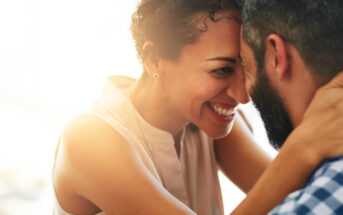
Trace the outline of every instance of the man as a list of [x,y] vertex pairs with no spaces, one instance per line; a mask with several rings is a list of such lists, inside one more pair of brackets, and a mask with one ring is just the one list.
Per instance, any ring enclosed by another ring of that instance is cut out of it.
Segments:
[[[275,148],[280,149],[283,143],[294,128],[298,126],[311,109],[310,104],[319,88],[335,77],[343,68],[343,0],[246,0],[243,11],[243,26],[241,46],[241,56],[247,79],[247,86],[255,105],[258,109],[265,124],[269,140]],[[305,186],[301,189],[292,193],[278,206],[268,214],[343,214],[343,158],[337,158],[323,162],[312,175]],[[333,132],[343,129],[342,127],[333,128]],[[342,97],[341,92],[333,95]],[[328,98],[326,102],[332,102],[332,98]],[[314,121],[310,126],[317,126]]]

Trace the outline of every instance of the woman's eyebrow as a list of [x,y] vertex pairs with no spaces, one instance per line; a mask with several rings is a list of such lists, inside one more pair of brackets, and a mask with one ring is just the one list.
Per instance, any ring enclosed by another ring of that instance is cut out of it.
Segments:
[[233,63],[237,63],[237,60],[235,58],[223,57],[213,57],[215,58],[210,58],[206,60],[209,61],[225,61]]

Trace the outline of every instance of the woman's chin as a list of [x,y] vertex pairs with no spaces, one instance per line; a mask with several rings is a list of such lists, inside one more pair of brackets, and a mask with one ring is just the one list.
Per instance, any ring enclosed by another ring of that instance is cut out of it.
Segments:
[[233,123],[230,123],[229,125],[224,128],[216,128],[214,127],[207,129],[202,130],[210,137],[214,139],[220,139],[225,137],[231,132],[233,125]]

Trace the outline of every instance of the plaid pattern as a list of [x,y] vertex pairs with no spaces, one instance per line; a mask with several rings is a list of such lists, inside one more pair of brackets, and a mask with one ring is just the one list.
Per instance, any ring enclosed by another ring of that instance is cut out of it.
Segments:
[[290,194],[288,196],[283,202],[267,214],[270,215],[318,215],[338,214],[343,215],[343,157],[337,159],[324,162],[314,173],[305,187]]

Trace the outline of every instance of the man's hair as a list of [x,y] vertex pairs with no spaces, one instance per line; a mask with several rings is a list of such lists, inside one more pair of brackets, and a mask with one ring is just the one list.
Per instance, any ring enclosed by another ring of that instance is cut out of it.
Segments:
[[270,34],[274,33],[278,35],[286,42],[292,45],[297,49],[307,66],[311,71],[315,78],[323,85],[343,69],[343,0],[246,0],[244,4],[243,13],[243,37],[245,41],[253,50],[258,68],[264,68],[265,45],[266,39]]

